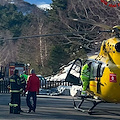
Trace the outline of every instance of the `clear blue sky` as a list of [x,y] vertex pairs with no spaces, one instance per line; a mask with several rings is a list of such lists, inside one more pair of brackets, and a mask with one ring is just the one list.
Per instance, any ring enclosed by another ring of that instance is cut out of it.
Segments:
[[41,4],[48,4],[52,3],[52,0],[25,0],[23,1],[29,2],[29,3],[38,5]]

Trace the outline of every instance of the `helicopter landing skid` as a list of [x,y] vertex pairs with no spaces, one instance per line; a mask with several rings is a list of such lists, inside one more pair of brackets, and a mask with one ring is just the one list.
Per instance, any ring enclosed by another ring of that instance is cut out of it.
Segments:
[[[88,112],[86,113],[91,114],[94,112],[92,111],[99,103],[103,103],[106,101],[98,100],[95,99],[91,96],[79,96],[78,99],[82,100],[78,103],[80,104],[76,104],[75,100],[74,99],[73,97],[73,101],[74,109],[82,112]],[[92,102],[93,104],[93,105],[90,109],[86,110],[81,108],[81,107],[85,100],[88,101]]]

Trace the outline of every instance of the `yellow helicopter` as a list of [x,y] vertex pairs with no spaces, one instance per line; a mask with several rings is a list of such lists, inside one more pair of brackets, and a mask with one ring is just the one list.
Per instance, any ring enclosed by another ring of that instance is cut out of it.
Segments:
[[120,63],[120,26],[114,26],[112,30],[102,32],[110,32],[114,34],[114,37],[113,37],[102,42],[101,48],[99,54],[91,57],[88,59],[82,64],[82,60],[80,59],[76,59],[73,63],[67,75],[66,80],[67,81],[71,82],[76,85],[78,84],[80,88],[82,85],[82,83],[79,77],[74,76],[71,71],[79,68],[79,72],[80,72],[83,65],[87,63],[92,62],[90,69],[90,74],[89,85],[87,89],[88,96],[80,96],[82,95],[76,96],[79,98],[80,102],[79,104],[76,102],[74,98],[73,99],[74,108],[83,112],[84,112],[87,110],[82,109],[82,106],[85,100],[87,100],[93,102],[93,106],[88,110],[87,111],[91,115],[92,111],[95,107],[97,105],[100,103],[104,102],[113,103],[120,103]]

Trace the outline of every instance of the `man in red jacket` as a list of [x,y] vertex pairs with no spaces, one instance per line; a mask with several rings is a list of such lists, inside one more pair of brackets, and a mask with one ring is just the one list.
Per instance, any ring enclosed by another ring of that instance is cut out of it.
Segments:
[[[35,113],[36,106],[37,96],[38,92],[39,94],[40,83],[39,79],[36,75],[34,69],[31,69],[30,72],[31,73],[28,78],[27,81],[27,86],[25,92],[29,91],[28,92],[26,99],[27,107],[28,105],[29,109],[28,113],[30,113],[32,109]],[[32,96],[33,104],[32,106],[30,99]]]

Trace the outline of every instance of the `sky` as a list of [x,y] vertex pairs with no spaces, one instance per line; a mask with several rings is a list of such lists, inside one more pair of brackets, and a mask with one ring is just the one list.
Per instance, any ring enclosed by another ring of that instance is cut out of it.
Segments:
[[23,0],[25,1],[31,3],[29,4],[34,4],[38,6],[40,8],[46,8],[50,9],[50,3],[52,3],[52,0]]

